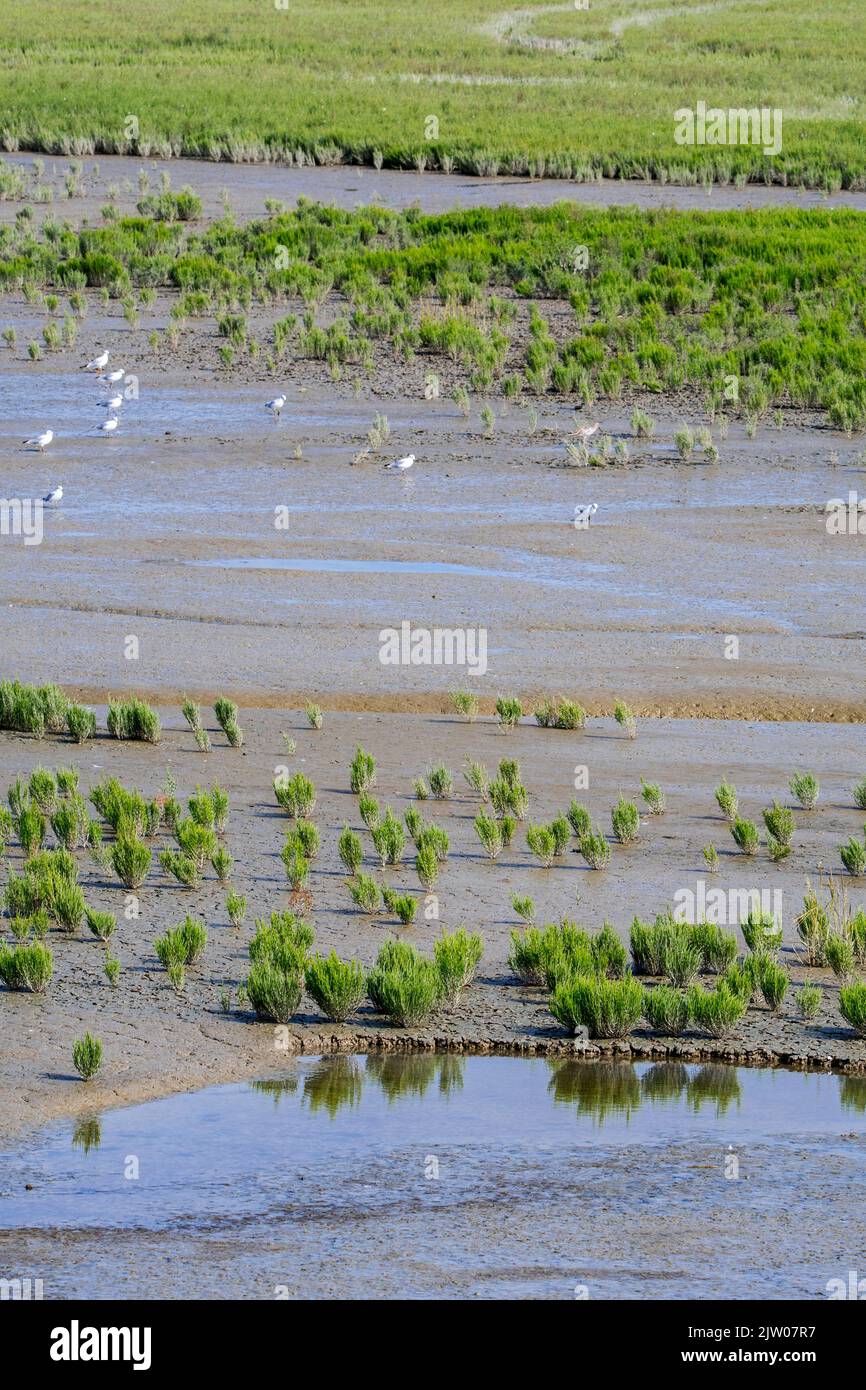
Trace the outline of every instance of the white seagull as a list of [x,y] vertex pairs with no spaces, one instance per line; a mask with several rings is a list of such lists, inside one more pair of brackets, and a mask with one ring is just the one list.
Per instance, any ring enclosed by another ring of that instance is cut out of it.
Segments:
[[279,419],[281,411],[285,405],[287,400],[286,394],[281,394],[267,402],[265,408],[269,410]]
[[116,416],[111,416],[97,427],[98,431],[108,434],[113,432],[117,429],[119,421]]
[[49,492],[42,500],[44,504],[52,504],[60,501],[63,496],[63,486],[58,486]]
[[85,365],[85,370],[101,372],[106,366],[109,360],[109,351],[105,350],[92,360]]
[[112,395],[109,399],[99,402],[99,405],[111,411],[117,411],[122,407],[124,398],[120,393]]
[[410,454],[388,463],[383,466],[387,469],[405,471],[411,468],[415,462],[415,454]]
[[575,527],[589,527],[592,518],[598,510],[598,504],[594,502],[581,507],[575,507],[574,522]]
[[123,379],[125,374],[124,369],[118,369],[108,373],[103,374],[99,379],[109,384],[115,384]]
[[32,438],[23,441],[25,447],[36,448],[42,451],[51,443],[54,437],[54,432],[49,429]]
[[585,443],[597,433],[600,428],[600,422],[595,422],[591,425],[583,425],[577,428],[573,433],[577,436],[581,443]]

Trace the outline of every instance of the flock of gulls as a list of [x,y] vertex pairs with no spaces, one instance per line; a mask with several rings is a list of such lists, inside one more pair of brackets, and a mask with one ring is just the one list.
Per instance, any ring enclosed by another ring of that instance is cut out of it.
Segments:
[[[86,364],[83,370],[96,375],[97,380],[110,388],[115,388],[98,404],[108,412],[107,418],[96,427],[96,431],[105,435],[111,435],[117,430],[119,423],[119,412],[124,402],[123,392],[117,389],[126,375],[123,367],[107,371],[110,355],[107,348]],[[43,452],[54,440],[54,430],[49,429],[22,442],[25,447]],[[414,466],[416,458],[413,452],[384,464],[384,469],[405,472]],[[579,426],[573,433],[581,444],[586,444],[601,428],[600,422]],[[278,421],[287,402],[287,394],[282,393],[265,403],[265,407]],[[577,510],[575,515],[580,514],[582,524],[588,525],[598,508],[595,502]],[[49,491],[42,500],[48,505],[61,501],[63,496],[63,486],[57,486]]]

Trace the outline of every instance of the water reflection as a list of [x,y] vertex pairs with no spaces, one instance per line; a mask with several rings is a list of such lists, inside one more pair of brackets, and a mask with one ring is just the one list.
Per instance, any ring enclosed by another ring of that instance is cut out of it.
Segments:
[[437,1082],[439,1093],[446,1096],[462,1089],[464,1082],[464,1058],[456,1054],[395,1054],[384,1053],[367,1056],[366,1074],[375,1079],[391,1103],[406,1094],[422,1098],[433,1082]]
[[351,1108],[360,1104],[363,1087],[363,1071],[359,1062],[355,1057],[338,1055],[321,1059],[314,1068],[304,1075],[303,1099],[313,1113],[324,1109],[332,1118],[343,1108]]
[[861,1114],[866,1113],[866,1076],[860,1075],[841,1075],[840,1079],[840,1101],[843,1108]]
[[95,1116],[81,1117],[75,1124],[72,1136],[72,1148],[81,1148],[86,1155],[92,1149],[98,1149],[101,1141],[102,1134],[100,1117]]
[[645,1103],[666,1104],[682,1100],[692,1111],[699,1112],[706,1103],[714,1104],[716,1116],[723,1116],[734,1102],[738,1107],[741,1099],[741,1086],[738,1072],[733,1068],[710,1064],[690,1070],[683,1064],[661,1063],[648,1067],[641,1076],[630,1062],[587,1063],[575,1058],[547,1060],[551,1073],[548,1089],[555,1102],[575,1106],[577,1114],[589,1117],[600,1127],[608,1116],[615,1116],[627,1119]]

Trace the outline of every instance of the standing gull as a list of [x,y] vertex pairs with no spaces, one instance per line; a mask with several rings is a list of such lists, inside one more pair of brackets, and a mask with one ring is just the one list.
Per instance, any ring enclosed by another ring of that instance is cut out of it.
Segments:
[[54,432],[49,429],[32,438],[23,441],[24,447],[37,448],[42,451],[51,443],[54,437]]
[[108,434],[114,432],[117,428],[119,423],[117,417],[112,416],[96,427],[98,431]]
[[123,379],[125,374],[124,369],[117,369],[111,372],[103,374],[99,379],[109,384],[114,385]]
[[281,411],[285,405],[287,400],[286,394],[281,394],[267,402],[265,408],[272,412],[277,419],[279,419]]
[[109,351],[105,350],[92,360],[85,365],[85,370],[101,372],[106,366],[109,360]]
[[60,501],[63,496],[63,486],[58,486],[50,491],[42,500],[44,504],[52,504]]
[[391,461],[383,466],[387,469],[405,471],[411,468],[415,462],[415,454],[410,454],[401,458]]
[[123,398],[122,394],[118,393],[112,395],[109,399],[99,402],[100,406],[110,411],[117,411],[123,406]]
[[591,522],[592,518],[598,510],[598,504],[594,502],[590,504],[575,507],[574,514],[574,524],[575,528],[588,528]]

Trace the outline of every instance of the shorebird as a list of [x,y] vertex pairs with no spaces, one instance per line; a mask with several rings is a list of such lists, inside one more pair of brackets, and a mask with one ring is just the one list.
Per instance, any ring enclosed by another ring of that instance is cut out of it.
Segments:
[[415,454],[410,454],[401,458],[392,461],[383,466],[387,469],[405,471],[409,469],[414,465],[415,459]]
[[109,399],[99,402],[100,406],[111,411],[117,411],[122,407],[124,398],[120,393],[112,395]]
[[107,349],[85,365],[85,370],[101,372],[106,366],[109,360],[110,353]]
[[589,527],[592,518],[598,510],[598,506],[594,501],[593,503],[575,508],[574,517],[574,527]]
[[269,410],[279,419],[282,408],[286,405],[287,397],[285,394],[280,394],[275,398],[267,402],[265,408]]
[[111,416],[97,427],[98,431],[108,434],[113,432],[117,429],[119,421],[116,416]]
[[51,443],[54,437],[54,432],[49,429],[34,437],[23,441],[25,447],[38,448],[41,452]]
[[581,443],[585,443],[597,433],[600,428],[600,422],[595,422],[591,425],[582,425],[572,432],[579,439]]
[[124,378],[125,373],[123,369],[117,369],[111,372],[103,374],[99,379],[109,384],[113,385],[120,381]]
[[49,492],[42,500],[44,504],[52,504],[60,501],[63,496],[63,486],[58,486]]

